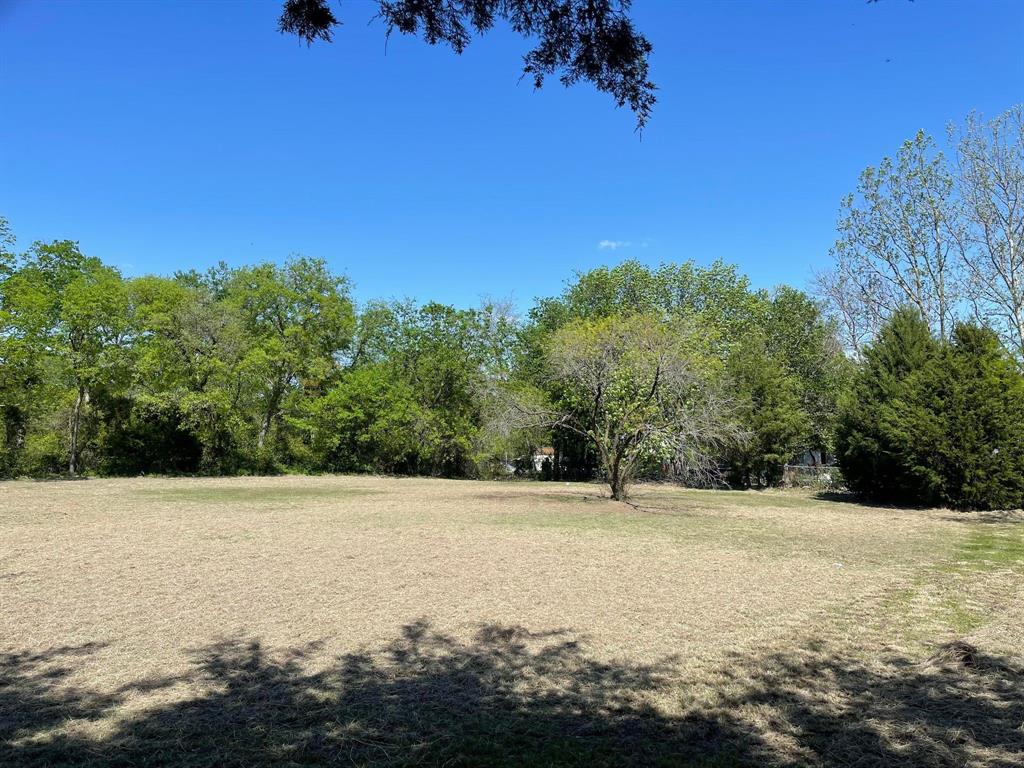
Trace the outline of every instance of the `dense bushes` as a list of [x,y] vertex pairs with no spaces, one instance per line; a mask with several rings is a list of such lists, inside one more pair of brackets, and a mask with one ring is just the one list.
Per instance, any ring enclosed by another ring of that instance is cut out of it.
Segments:
[[865,351],[865,358],[842,409],[837,436],[840,462],[849,487],[867,499],[887,503],[979,509],[1024,507],[1024,377],[993,331],[964,323],[957,326],[950,341],[935,339],[919,313],[903,308],[883,327],[876,342]]

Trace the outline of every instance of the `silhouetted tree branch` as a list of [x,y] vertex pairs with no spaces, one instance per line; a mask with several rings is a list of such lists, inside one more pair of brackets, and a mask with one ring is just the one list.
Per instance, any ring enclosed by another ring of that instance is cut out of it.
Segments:
[[[567,87],[585,79],[614,98],[618,106],[628,106],[636,114],[638,130],[645,125],[655,102],[655,86],[648,78],[648,57],[652,49],[650,42],[637,31],[627,13],[632,0],[378,0],[380,16],[387,26],[387,34],[396,30],[404,34],[419,35],[430,45],[446,43],[457,53],[462,53],[470,42],[472,33],[483,34],[490,30],[497,20],[505,21],[517,34],[537,40],[536,46],[524,55],[523,75],[532,79],[536,88],[542,87],[546,77],[558,74],[560,81]],[[280,32],[297,35],[311,45],[315,40],[332,41],[334,27],[341,24],[330,8],[329,0],[285,0],[279,23]]]

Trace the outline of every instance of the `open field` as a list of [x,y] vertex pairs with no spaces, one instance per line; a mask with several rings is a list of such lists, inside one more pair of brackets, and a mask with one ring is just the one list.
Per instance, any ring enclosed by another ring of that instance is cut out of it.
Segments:
[[[0,484],[0,765],[697,765],[1018,766],[1024,763],[1024,527],[1019,518],[873,508],[796,494],[696,492],[659,486],[639,489],[632,506],[604,500],[601,486],[342,477],[248,479],[152,479]],[[966,663],[935,651],[959,638],[978,649]]]

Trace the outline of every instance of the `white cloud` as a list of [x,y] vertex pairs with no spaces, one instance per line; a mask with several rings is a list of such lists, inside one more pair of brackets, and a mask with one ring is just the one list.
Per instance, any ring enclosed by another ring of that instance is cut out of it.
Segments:
[[616,250],[622,248],[628,247],[633,244],[629,241],[609,240],[605,239],[600,241],[597,247],[601,250]]

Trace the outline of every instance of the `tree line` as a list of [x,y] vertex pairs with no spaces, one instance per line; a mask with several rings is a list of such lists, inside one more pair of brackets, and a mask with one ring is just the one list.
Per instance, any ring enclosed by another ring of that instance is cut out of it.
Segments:
[[818,277],[817,297],[788,286],[756,291],[733,264],[681,262],[650,267],[633,260],[580,273],[556,296],[538,299],[522,318],[500,301],[465,310],[433,302],[375,301],[357,307],[348,280],[314,258],[128,278],[69,241],[35,242],[19,253],[7,222],[0,219],[0,469],[4,476],[69,474],[355,472],[487,477],[536,473],[534,451],[549,447],[541,473],[552,479],[604,479],[617,499],[639,478],[672,478],[695,485],[746,488],[779,484],[785,463],[802,454],[839,465],[851,490],[876,501],[978,508],[1024,505],[1024,114],[1019,106],[986,123],[976,116],[950,131],[958,156],[951,165],[922,133],[861,176],[857,192],[843,201],[833,269]]
[[[577,275],[559,296],[539,300],[521,319],[501,301],[471,309],[406,301],[375,301],[356,307],[348,280],[320,260],[298,257],[283,263],[127,278],[71,241],[35,242],[19,253],[5,221],[0,281],[0,470],[6,475],[185,473],[372,472],[478,477],[532,470],[532,451],[544,445],[556,446],[552,477],[582,479],[606,473],[592,417],[616,440],[640,429],[616,455],[624,480],[676,471],[707,483],[728,477],[741,486],[777,481],[783,463],[801,450],[833,451],[834,408],[848,364],[818,303],[797,289],[754,290],[735,267],[717,262],[705,268],[690,262],[651,268],[634,261]],[[601,372],[617,378],[600,396],[596,415],[582,373],[599,349],[611,354]],[[678,446],[683,415],[702,411],[702,426]],[[631,410],[631,401],[653,388],[650,402]]]

